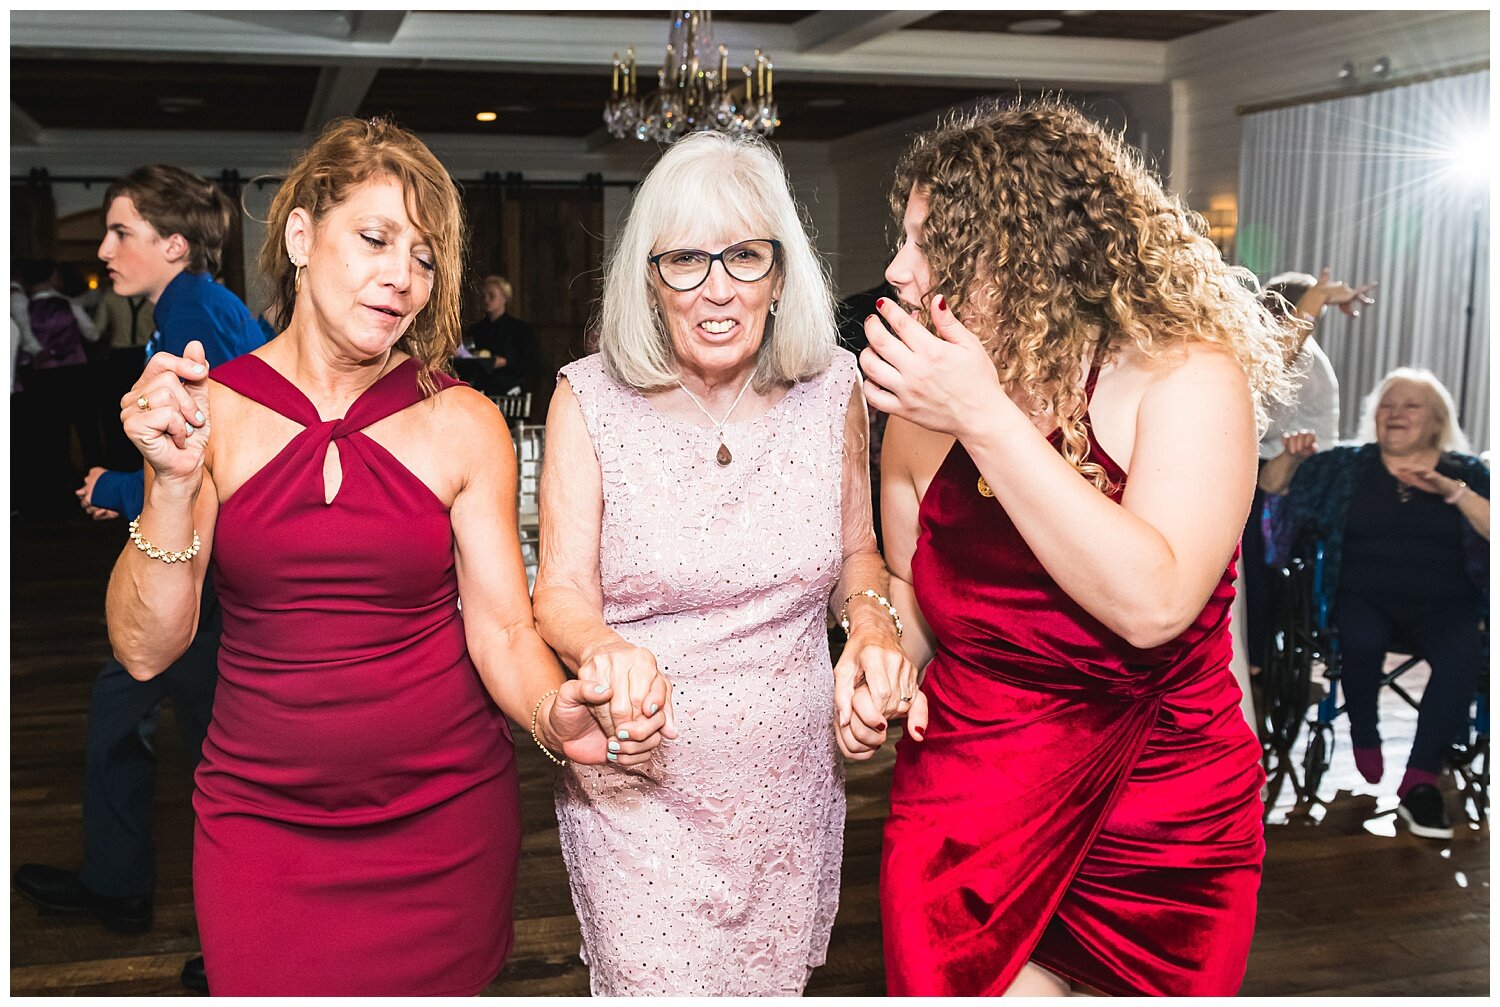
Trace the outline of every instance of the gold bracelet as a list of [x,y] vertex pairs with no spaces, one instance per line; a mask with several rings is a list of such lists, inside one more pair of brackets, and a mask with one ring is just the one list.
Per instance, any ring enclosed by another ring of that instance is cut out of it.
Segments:
[[142,536],[139,530],[139,516],[129,522],[129,537],[137,549],[145,553],[149,557],[169,564],[190,561],[199,553],[201,545],[199,536],[195,528],[191,546],[183,550],[169,550],[158,547]]
[[550,761],[559,766],[567,765],[567,760],[558,758],[541,742],[537,732],[537,722],[540,708],[546,699],[560,693],[560,689],[556,688],[542,695],[534,706],[531,721],[531,734],[536,744],[540,748]]
[[885,609],[893,621],[898,639],[903,636],[903,625],[898,613],[888,599],[873,589],[867,589],[851,593],[845,600],[839,614],[839,623],[847,635],[850,630],[850,624],[847,613],[848,605],[854,598],[864,596],[872,598]]

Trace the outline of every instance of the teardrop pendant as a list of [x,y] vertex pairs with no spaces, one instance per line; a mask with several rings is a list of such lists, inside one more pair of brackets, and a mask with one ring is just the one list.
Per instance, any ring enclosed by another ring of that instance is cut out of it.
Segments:
[[728,466],[732,461],[732,454],[724,443],[721,442],[715,457],[719,466]]

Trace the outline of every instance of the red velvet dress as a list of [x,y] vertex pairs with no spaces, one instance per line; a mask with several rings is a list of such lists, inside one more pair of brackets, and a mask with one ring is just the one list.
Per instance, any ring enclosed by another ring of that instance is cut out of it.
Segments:
[[[508,728],[468,657],[455,575],[452,530],[447,508],[421,481],[361,429],[420,401],[415,360],[402,363],[369,388],[339,420],[322,421],[302,393],[257,356],[245,355],[212,371],[215,380],[306,427],[221,505],[212,558],[224,621],[216,706],[196,779],[195,902],[210,986],[217,995],[429,995],[477,993],[497,974],[511,943],[510,915],[519,846],[518,791]],[[324,503],[323,463],[330,442],[338,445],[344,478],[333,503]]]
[[[1178,639],[1149,650],[1134,648],[1075,603],[1048,574],[995,499],[977,492],[978,470],[962,446],[955,444],[921,501],[913,574],[918,601],[938,643],[924,681],[931,722],[920,744],[904,737],[898,747],[882,862],[881,902],[890,995],[991,995],[1003,993],[1029,959],[1068,979],[1117,995],[1233,995],[1242,982],[1253,928],[1263,853],[1260,746],[1239,710],[1240,692],[1229,671],[1232,562],[1198,618]],[[1125,475],[1100,449],[1089,428],[1091,454],[1118,484]]]

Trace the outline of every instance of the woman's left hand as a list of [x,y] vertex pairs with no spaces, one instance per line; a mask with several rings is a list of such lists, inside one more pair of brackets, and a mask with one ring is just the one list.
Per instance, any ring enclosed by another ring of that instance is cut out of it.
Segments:
[[856,758],[867,757],[883,740],[886,718],[910,717],[926,724],[926,699],[920,692],[918,671],[902,650],[894,633],[856,628],[852,633],[834,670],[836,730],[844,755]]
[[1402,483],[1430,494],[1447,497],[1460,488],[1460,481],[1441,475],[1433,469],[1424,469],[1411,468],[1393,470],[1392,475]]
[[867,380],[864,386],[865,398],[878,410],[900,417],[932,431],[950,434],[962,440],[970,425],[993,417],[997,409],[1010,401],[1000,385],[994,362],[980,341],[952,312],[941,294],[932,299],[931,315],[936,332],[929,331],[892,299],[883,298],[876,303],[880,317],[870,316],[864,322],[869,345],[859,358]]

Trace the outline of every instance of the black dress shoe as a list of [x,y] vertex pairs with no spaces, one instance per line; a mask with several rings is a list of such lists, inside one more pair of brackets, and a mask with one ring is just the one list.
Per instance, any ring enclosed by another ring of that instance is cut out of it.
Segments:
[[181,981],[183,986],[192,990],[205,993],[210,992],[206,976],[205,960],[203,956],[198,956],[188,960],[184,965],[181,972]]
[[91,891],[82,884],[76,872],[38,864],[25,864],[18,869],[13,880],[16,891],[48,913],[95,915],[107,928],[125,932],[140,932],[149,928],[152,920],[152,900],[150,895],[122,897],[101,896]]

